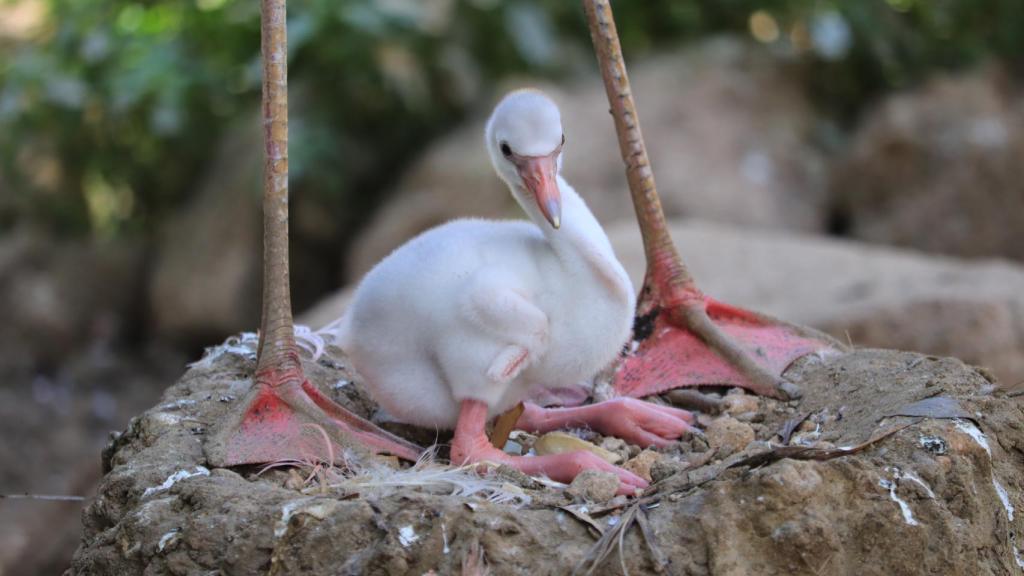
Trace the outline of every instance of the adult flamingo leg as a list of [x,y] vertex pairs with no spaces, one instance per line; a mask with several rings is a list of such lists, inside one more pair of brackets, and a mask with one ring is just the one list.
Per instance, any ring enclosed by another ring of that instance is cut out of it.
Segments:
[[643,140],[610,6],[608,0],[584,0],[584,6],[612,112],[647,258],[648,270],[639,298],[634,332],[635,350],[623,360],[616,374],[615,389],[621,395],[639,397],[683,386],[718,384],[740,386],[759,394],[787,399],[800,394],[796,386],[782,378],[782,374],[793,361],[807,354],[842,349],[842,345],[824,334],[719,302],[702,294],[684,265],[670,238]]
[[414,461],[423,450],[382,430],[323,396],[304,376],[295,341],[290,299],[288,255],[288,194],[287,51],[285,16],[285,0],[262,0],[262,35],[264,135],[266,149],[264,161],[264,206],[263,304],[257,366],[254,382],[242,405],[234,410],[207,441],[205,449],[211,464],[218,466],[315,459],[326,460],[345,451],[387,452]]
[[648,487],[648,483],[636,474],[610,464],[601,458],[587,451],[550,455],[525,457],[509,455],[493,446],[487,437],[485,431],[489,408],[484,402],[466,399],[462,401],[451,448],[451,462],[456,465],[479,463],[484,464],[503,464],[516,468],[529,475],[545,476],[560,482],[569,483],[580,473],[586,470],[599,470],[617,474],[620,483],[618,493],[632,495],[636,489]]
[[616,372],[614,386],[617,393],[624,396],[641,397],[679,387],[720,384],[743,387],[757,394],[785,399],[800,396],[797,387],[783,378],[782,374],[795,360],[808,354],[842,349],[841,345],[824,334],[717,301],[693,291],[682,304],[661,299],[640,305],[648,311],[638,313],[635,350],[625,357]]

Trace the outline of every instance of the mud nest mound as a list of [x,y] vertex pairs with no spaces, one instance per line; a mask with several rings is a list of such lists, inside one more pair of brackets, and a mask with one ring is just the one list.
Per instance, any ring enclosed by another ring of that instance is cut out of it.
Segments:
[[[70,572],[80,574],[477,574],[585,574],[1017,574],[1024,568],[1020,539],[1024,445],[1024,400],[1000,393],[984,372],[953,359],[882,350],[863,350],[828,358],[804,358],[786,374],[803,388],[804,398],[787,403],[730,392],[711,396],[717,413],[700,416],[706,433],[661,452],[645,451],[580,430],[574,433],[613,451],[654,482],[641,498],[611,498],[583,485],[571,490],[501,468],[482,478],[472,471],[422,463],[413,468],[385,458],[372,462],[341,462],[333,469],[308,463],[292,468],[211,469],[203,453],[205,438],[250,386],[255,360],[252,337],[243,337],[211,351],[166,392],[160,404],[133,420],[104,453],[105,481],[83,514],[84,536]],[[340,354],[307,363],[307,376],[337,401],[368,418],[375,411]],[[436,432],[397,429],[423,443],[448,441]]]

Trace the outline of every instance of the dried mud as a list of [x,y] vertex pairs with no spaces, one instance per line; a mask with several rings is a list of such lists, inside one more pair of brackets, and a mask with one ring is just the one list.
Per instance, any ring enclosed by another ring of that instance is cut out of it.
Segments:
[[[596,564],[596,574],[967,574],[1021,574],[1021,517],[1024,450],[1024,400],[998,392],[982,372],[953,359],[882,350],[859,350],[839,357],[801,359],[787,375],[803,387],[804,399],[788,403],[730,395],[722,400],[728,414],[700,416],[706,426],[723,419],[744,438],[751,430],[757,439],[731,455],[729,442],[695,437],[664,453],[650,470],[656,481],[642,499],[581,505],[562,491],[510,473],[499,480],[530,499],[528,505],[497,504],[479,496],[456,496],[417,489],[357,492],[295,485],[285,471],[256,476],[254,469],[211,469],[202,451],[205,437],[248,389],[255,359],[242,345],[198,364],[166,392],[160,404],[138,417],[104,454],[108,475],[83,515],[85,534],[70,571],[76,574],[457,574],[481,552],[491,574],[567,574],[588,569],[603,531],[608,555]],[[793,427],[792,444],[823,448],[853,446],[888,430],[900,429],[855,454],[824,461],[784,459],[753,467],[742,462],[781,443],[780,430],[805,415],[807,420]],[[369,417],[373,409],[339,356],[307,364],[308,376],[345,406]],[[954,398],[971,418],[889,416],[913,402],[936,397]],[[446,441],[434,431],[419,431],[418,442]]]

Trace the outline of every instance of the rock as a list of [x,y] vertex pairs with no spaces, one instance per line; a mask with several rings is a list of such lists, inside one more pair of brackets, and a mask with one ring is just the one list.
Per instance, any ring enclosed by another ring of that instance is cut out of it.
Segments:
[[[189,201],[167,220],[159,233],[147,296],[154,334],[187,347],[205,346],[234,332],[252,329],[259,324],[262,262],[262,178],[263,168],[262,121],[258,107],[240,114],[238,120],[226,128],[217,148]],[[340,216],[331,211],[334,206],[312,175],[315,171],[298,166],[306,155],[293,153],[289,207],[290,270],[294,279],[290,292],[294,308],[302,310],[337,284],[338,267],[328,264],[339,252],[338,245],[348,241],[349,218],[357,220],[357,209]],[[310,97],[307,85],[298,84],[290,95],[292,141],[302,141],[314,121],[305,112]]]
[[59,241],[28,230],[16,230],[0,238],[0,301],[7,303],[0,329],[0,372],[10,376],[13,371],[27,374],[40,369],[50,372],[65,359],[87,349],[105,351],[139,326],[138,310],[144,286],[142,246],[133,239],[115,242],[85,242]]
[[295,316],[295,322],[316,329],[326,326],[339,318],[350,303],[355,291],[355,285],[349,285],[323,297],[308,308]]
[[[155,401],[169,380],[180,374],[183,363],[179,357],[169,365],[158,367],[116,350],[110,350],[101,342],[93,346],[68,350],[55,371],[25,375],[8,365],[0,367],[0,436],[13,440],[0,443],[0,485],[4,494],[52,494],[92,496],[96,493],[103,473],[97,454],[109,440],[111,430],[123,428],[130,419]],[[66,569],[81,538],[81,512],[86,502],[45,502],[34,500],[3,499],[0,509],[0,526],[13,528],[0,530],[0,574],[59,574]],[[87,298],[91,287],[87,279],[78,284],[82,291],[79,297]]]
[[675,474],[683,471],[688,468],[688,463],[666,458],[662,458],[653,462],[650,469],[650,477],[653,482],[659,482]]
[[867,114],[846,154],[837,164],[831,186],[838,203],[837,220],[845,224],[850,235],[875,242],[912,247],[932,252],[968,257],[1003,256],[1024,261],[1024,243],[1019,232],[1024,226],[1024,126],[1024,92],[1012,75],[993,65],[967,74],[937,77],[917,90],[891,96]]
[[623,465],[623,468],[643,478],[648,481],[652,481],[652,468],[661,458],[661,454],[652,450],[647,449],[642,451]]
[[166,225],[160,235],[150,284],[148,303],[155,331],[158,335],[188,342],[223,336],[258,324],[260,283],[262,170],[261,125],[253,113],[230,128],[195,195]]
[[[785,459],[755,467],[721,471],[715,462],[663,477],[651,493],[659,502],[644,512],[654,543],[679,574],[814,574],[841,571],[836,559],[867,574],[1013,574],[1024,518],[1010,513],[1024,506],[1020,452],[1024,447],[1024,430],[1019,426],[1024,399],[988,392],[985,378],[959,361],[889,351],[863,350],[840,356],[796,363],[786,374],[805,390],[798,410],[816,412],[847,406],[843,418],[831,424],[837,446],[857,444],[892,422],[877,420],[886,410],[940,394],[954,398],[969,413],[981,415],[975,431],[960,421],[929,419],[917,422],[856,454],[823,462]],[[486,494],[453,495],[450,490],[407,487],[376,491],[367,483],[357,492],[328,489],[304,495],[248,471],[208,470],[202,446],[206,436],[190,432],[196,421],[218,423],[236,402],[219,402],[221,396],[241,397],[254,367],[251,357],[224,353],[192,367],[179,383],[168,389],[160,405],[138,416],[107,453],[110,471],[82,514],[85,530],[71,567],[71,574],[265,573],[318,574],[459,573],[464,558],[481,552],[494,574],[545,573],[570,574],[596,544],[590,528],[557,507],[565,503],[561,493],[551,488],[522,488],[534,504],[521,507],[489,501]],[[311,383],[365,417],[370,411],[347,395],[358,393],[361,382],[333,390],[331,383],[354,376],[338,364],[304,363]],[[622,553],[598,572],[653,573],[650,548],[634,525],[625,527]],[[774,430],[786,416],[786,405],[766,400],[763,407]],[[593,520],[608,529],[615,514],[591,512]],[[164,489],[159,487],[182,469],[191,474]],[[941,455],[922,445],[922,439],[946,445]],[[666,452],[662,459],[683,461]]]
[[[170,371],[152,366],[158,345],[138,346],[144,290],[144,244],[131,237],[115,240],[58,239],[17,226],[0,237],[0,339],[0,436],[10,441],[0,442],[0,494],[54,494],[90,496],[95,493],[102,474],[97,454],[107,441],[111,430],[123,427],[129,418],[153,403],[173,375],[180,374],[183,359],[174,357]],[[0,499],[0,574],[59,574],[66,568],[81,537],[80,517],[84,502]]]
[[795,431],[798,432],[813,432],[819,429],[820,424],[809,418],[802,422],[798,425]]
[[[998,260],[971,262],[852,242],[780,232],[758,231],[696,221],[670,222],[671,235],[702,290],[723,301],[824,330],[841,340],[864,346],[914,350],[937,355],[954,355],[969,363],[987,367],[1004,386],[1024,381],[1024,266]],[[646,265],[636,224],[630,221],[607,227],[615,250],[637,286],[641,282]]]
[[598,446],[612,453],[616,454],[619,458],[619,462],[624,462],[628,460],[630,451],[629,446],[625,441],[619,438],[611,437],[604,437]]
[[755,412],[759,410],[759,402],[756,396],[744,394],[727,394],[723,399],[722,403],[725,413],[734,416]]
[[756,438],[752,427],[729,416],[721,416],[713,420],[704,432],[711,448],[718,450],[717,457],[722,458],[742,450]]
[[592,470],[587,470],[578,475],[566,489],[566,493],[575,499],[596,503],[603,503],[614,497],[618,489],[619,483],[618,477],[614,473]]
[[[798,75],[762,47],[736,38],[718,38],[630,65],[630,77],[642,119],[643,132],[666,212],[671,215],[685,214],[751,226],[819,230],[824,226],[827,182],[823,156],[810,142],[817,117],[801,90]],[[460,216],[520,217],[521,211],[495,175],[482,142],[485,118],[480,118],[432,146],[402,178],[392,198],[355,242],[349,257],[348,277],[354,280],[401,243],[423,230]],[[578,84],[562,88],[539,84],[560,104],[566,133],[565,176],[604,223],[634,214],[603,86],[596,76]]]

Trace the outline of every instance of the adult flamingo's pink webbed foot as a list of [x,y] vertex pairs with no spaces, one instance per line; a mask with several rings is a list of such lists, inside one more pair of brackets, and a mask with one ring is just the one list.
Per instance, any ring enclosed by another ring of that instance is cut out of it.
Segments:
[[451,446],[451,462],[456,465],[475,463],[491,463],[508,465],[530,475],[543,475],[560,482],[569,483],[580,473],[586,470],[597,470],[614,473],[619,479],[618,493],[632,495],[638,489],[648,487],[648,482],[635,474],[611,464],[591,453],[584,451],[542,456],[511,456],[492,446],[486,435],[485,430],[489,409],[485,403],[475,400],[465,400],[461,403],[459,416]]
[[646,151],[609,0],[584,0],[585,12],[615,125],[628,182],[643,240],[648,269],[637,307],[634,335],[636,346],[620,365],[615,382],[615,390],[621,395],[640,397],[683,386],[702,385],[730,385],[743,387],[759,394],[787,399],[800,394],[796,386],[782,378],[782,373],[797,358],[814,352],[843,349],[841,345],[823,334],[718,302],[705,296],[698,290],[672,242]]
[[282,369],[273,368],[257,372],[254,384],[241,405],[235,408],[206,446],[208,458],[214,466],[225,466],[299,460],[337,461],[347,451],[365,451],[391,454],[410,461],[417,461],[423,449],[378,427],[372,423],[350,412],[324,395],[302,375],[297,356]]
[[614,388],[622,396],[641,397],[684,386],[727,385],[742,387],[760,395],[784,399],[800,397],[799,389],[781,376],[794,361],[808,354],[842,350],[843,346],[830,337],[811,329],[786,323],[764,315],[720,302],[704,295],[691,286],[683,289],[682,296],[666,303],[668,299],[648,298],[646,306],[641,302],[634,332],[635,349],[624,358],[615,375]]
[[579,427],[587,427],[606,435],[620,438],[632,444],[643,446],[668,447],[685,434],[697,430],[693,427],[694,417],[689,411],[654,404],[631,398],[620,397],[590,405],[561,408],[544,408],[527,402],[516,427],[532,433],[541,433],[559,429]]

